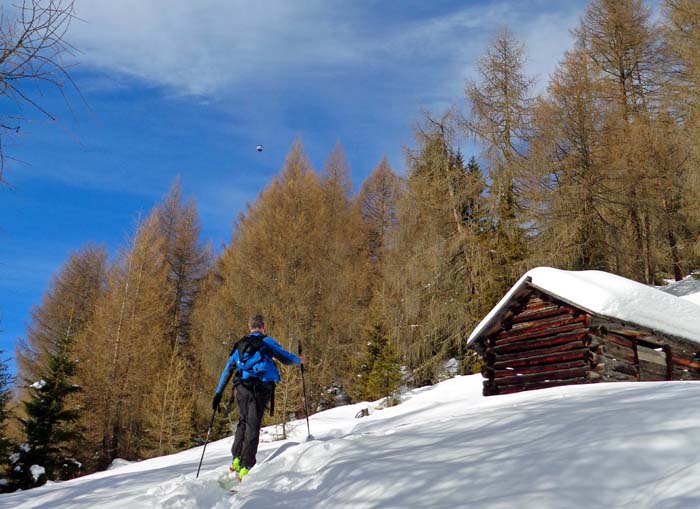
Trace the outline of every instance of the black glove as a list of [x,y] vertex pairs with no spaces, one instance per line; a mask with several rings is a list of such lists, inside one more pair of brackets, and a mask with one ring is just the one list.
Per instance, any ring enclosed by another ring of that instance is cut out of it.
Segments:
[[222,394],[220,393],[216,393],[213,399],[212,404],[212,409],[215,411],[217,411],[222,397]]

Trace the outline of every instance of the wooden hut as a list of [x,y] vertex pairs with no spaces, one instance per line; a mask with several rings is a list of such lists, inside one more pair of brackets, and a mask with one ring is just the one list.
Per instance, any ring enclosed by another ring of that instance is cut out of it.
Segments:
[[484,319],[471,334],[467,343],[480,351],[485,361],[482,373],[485,379],[483,392],[485,396],[571,384],[625,381],[700,380],[700,306],[650,287],[605,272],[593,271],[572,272],[543,267],[528,272]]

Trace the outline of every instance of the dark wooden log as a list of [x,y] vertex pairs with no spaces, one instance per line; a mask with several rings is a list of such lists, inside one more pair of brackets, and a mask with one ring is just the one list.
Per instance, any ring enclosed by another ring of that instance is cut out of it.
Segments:
[[543,382],[546,380],[555,380],[581,378],[584,377],[590,368],[587,366],[580,367],[548,372],[529,374],[528,375],[522,374],[507,377],[497,378],[494,381],[499,388],[503,386],[517,384],[527,384],[535,382]]
[[637,381],[639,374],[638,368],[636,365],[620,361],[621,360],[602,355],[596,357],[596,366],[603,364],[604,368],[595,370],[603,375],[616,376],[619,374],[625,375],[625,377],[630,377]]
[[531,331],[540,330],[557,326],[572,322],[574,320],[573,315],[566,313],[537,320],[531,320],[514,324],[512,326],[506,333],[502,333],[497,336],[497,339],[513,336]]
[[574,350],[522,358],[505,362],[495,362],[493,366],[495,370],[503,369],[510,367],[514,368],[558,363],[563,362],[587,359],[590,352],[586,347]]
[[599,351],[610,357],[635,365],[636,363],[636,356],[635,351],[630,349],[621,347],[618,345],[609,342],[601,347],[599,347]]
[[531,300],[527,304],[521,311],[520,314],[527,314],[534,313],[547,310],[560,308],[557,304],[551,303],[546,303],[539,301],[540,302]]
[[535,357],[552,353],[561,352],[570,350],[584,348],[583,340],[586,332],[579,332],[578,334],[568,335],[564,338],[560,338],[560,342],[537,349],[528,349],[512,353],[504,354],[496,353],[494,361],[498,363],[504,363],[525,358]]
[[700,362],[676,355],[675,356],[675,351],[672,357],[672,362],[675,366],[679,366],[686,369],[693,370],[700,370]]
[[492,368],[486,368],[490,379],[491,375],[495,379],[513,376],[534,374],[541,373],[564,370],[568,369],[585,367],[589,365],[583,360],[577,360],[575,361],[565,362],[556,364],[530,367],[525,367],[506,369],[502,369],[496,370]]
[[535,310],[526,310],[513,317],[513,325],[518,324],[539,321],[548,318],[567,315],[568,316],[573,316],[573,309],[567,307],[551,306],[546,308]]
[[489,381],[484,381],[483,384],[482,394],[485,396],[497,395],[498,393],[498,389],[496,385]]
[[559,318],[553,321],[547,321],[539,322],[526,330],[513,330],[499,333],[495,339],[495,345],[498,346],[515,342],[544,337],[551,336],[584,327],[585,316],[574,318],[570,316],[567,318]]
[[635,350],[635,342],[634,340],[610,333],[608,333],[604,336],[604,340],[608,343],[612,343],[621,346],[619,347],[627,348],[631,350]]
[[583,346],[585,343],[586,329],[578,328],[573,330],[551,336],[501,345],[497,345],[490,350],[497,354],[502,355],[515,352],[524,352],[537,349],[551,347],[569,342],[575,340],[580,341]]

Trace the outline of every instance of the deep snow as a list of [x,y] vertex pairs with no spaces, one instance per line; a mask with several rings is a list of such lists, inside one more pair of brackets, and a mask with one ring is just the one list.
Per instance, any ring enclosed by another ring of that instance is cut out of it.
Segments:
[[537,508],[635,508],[696,509],[700,506],[700,382],[621,383],[563,387],[488,398],[481,397],[481,376],[455,377],[438,385],[408,392],[399,406],[381,410],[373,408],[369,417],[355,419],[359,410],[371,405],[362,403],[334,409],[311,416],[311,431],[316,439],[306,443],[306,422],[299,421],[291,437],[301,443],[290,447],[270,461],[263,461],[281,442],[260,444],[259,462],[234,496],[219,488],[218,479],[226,476],[231,438],[209,444],[199,480],[194,478],[202,448],[122,466],[78,479],[0,497],[0,508],[222,508],[226,507],[261,508]]

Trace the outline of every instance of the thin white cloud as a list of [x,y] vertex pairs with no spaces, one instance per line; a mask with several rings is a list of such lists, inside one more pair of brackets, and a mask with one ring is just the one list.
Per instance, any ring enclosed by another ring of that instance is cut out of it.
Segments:
[[71,30],[71,40],[82,52],[80,60],[87,64],[131,74],[188,93],[203,94],[220,92],[222,88],[259,76],[268,76],[283,69],[356,61],[359,57],[345,31],[334,20],[334,15],[328,4],[322,1],[305,2],[304,6],[288,1],[251,2],[219,0],[205,0],[194,2],[187,0],[119,0],[82,0],[77,5],[77,16],[85,21],[75,23]]
[[[464,70],[478,55],[494,30],[506,23],[527,40],[534,72],[547,74],[569,42],[568,29],[574,25],[585,0],[557,3],[534,0],[523,2],[500,0],[456,7],[449,13],[408,21],[376,23],[382,11],[382,4],[337,2],[318,0],[292,2],[285,0],[246,2],[239,0],[150,0],[78,0],[77,14],[84,21],[75,23],[71,30],[71,40],[82,52],[79,58],[84,64],[133,75],[183,94],[225,95],[229,88],[259,82],[297,80],[345,67],[381,65],[387,61],[408,58],[417,53],[424,55],[448,52],[464,60],[460,70]],[[370,21],[375,29],[369,30],[363,25]]]

